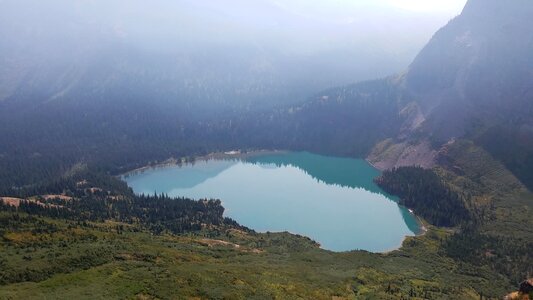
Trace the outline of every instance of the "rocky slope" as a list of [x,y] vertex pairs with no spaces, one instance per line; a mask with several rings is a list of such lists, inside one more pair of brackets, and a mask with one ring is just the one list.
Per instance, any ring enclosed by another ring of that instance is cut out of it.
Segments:
[[[533,35],[530,29],[533,25],[533,2],[520,0],[511,2],[470,0],[461,14],[436,33],[429,43],[419,54],[406,72],[395,79],[398,94],[397,101],[398,114],[402,123],[395,135],[378,143],[369,153],[368,160],[381,169],[407,165],[418,165],[431,168],[436,162],[440,148],[458,138],[472,139],[501,161],[527,185],[532,186],[531,175],[523,166],[530,166],[533,159],[533,148],[529,146],[533,140],[533,54]],[[509,145],[507,149],[501,149],[502,144]]]

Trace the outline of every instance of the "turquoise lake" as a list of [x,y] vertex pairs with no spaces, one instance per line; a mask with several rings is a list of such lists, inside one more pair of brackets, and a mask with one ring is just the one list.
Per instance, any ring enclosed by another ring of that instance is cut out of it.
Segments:
[[165,193],[171,196],[198,199],[221,199],[225,209],[225,215],[234,219],[243,225],[260,232],[275,232],[284,231],[307,236],[320,243],[322,248],[334,251],[346,251],[359,249],[375,252],[382,252],[399,248],[405,236],[411,236],[420,231],[416,217],[406,209],[398,205],[394,198],[383,191],[372,181],[381,173],[363,160],[322,156],[304,152],[291,152],[254,156],[250,158],[227,160],[202,160],[180,166],[174,166],[155,168],[129,174],[122,177],[137,194]]

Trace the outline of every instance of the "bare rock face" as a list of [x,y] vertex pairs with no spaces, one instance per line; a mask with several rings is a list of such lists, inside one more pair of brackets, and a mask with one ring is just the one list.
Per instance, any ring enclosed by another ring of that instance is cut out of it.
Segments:
[[407,104],[404,108],[400,110],[399,114],[403,121],[402,127],[400,129],[399,139],[404,139],[409,138],[410,135],[420,129],[423,124],[426,120],[420,107],[417,102],[414,101]]
[[433,149],[432,144],[443,144],[451,140],[478,134],[484,130],[503,124],[513,127],[533,128],[533,54],[533,36],[531,29],[533,25],[533,2],[529,0],[502,1],[498,0],[469,0],[462,13],[437,32],[412,63],[406,73],[396,80],[407,96],[398,105],[398,114],[402,123],[398,134],[377,144],[369,154],[368,160],[381,170],[400,166],[415,165],[429,168],[434,166],[439,146]]
[[419,166],[425,168],[432,168],[436,163],[436,158],[438,154],[438,151],[433,149],[429,141],[425,140],[417,143],[403,142],[395,143],[395,141],[391,139],[387,139],[377,144],[372,150],[367,159],[373,166],[381,171],[404,166]]

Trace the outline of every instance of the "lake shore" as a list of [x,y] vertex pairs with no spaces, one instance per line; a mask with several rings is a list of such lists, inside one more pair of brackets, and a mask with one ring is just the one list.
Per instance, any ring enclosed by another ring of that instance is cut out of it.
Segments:
[[[426,225],[423,221],[419,216],[415,214],[414,210],[406,206],[402,205],[400,205],[409,211],[409,213],[416,217],[418,225],[419,225],[419,232],[415,233],[415,237],[417,236],[421,236],[425,235],[428,231],[428,229]],[[366,157],[365,161],[374,168],[382,172],[386,170],[379,168],[367,158]],[[385,252],[386,253],[390,252],[395,250],[393,250]]]
[[162,162],[148,165],[130,170],[123,173],[117,176],[120,177],[127,176],[131,174],[137,174],[149,170],[175,166],[181,166],[181,165],[193,163],[197,161],[222,160],[231,160],[233,159],[240,160],[258,156],[266,155],[270,155],[283,154],[289,152],[285,150],[268,150],[264,149],[258,150],[242,150],[238,149],[240,150],[235,150],[223,152],[213,152],[206,155],[201,155],[195,156],[191,158],[185,157],[179,158],[170,158]]
[[[191,157],[184,157],[180,159],[171,158],[160,163],[147,165],[143,167],[132,170],[121,175],[123,177],[134,176],[149,170],[155,170],[169,167],[190,165],[196,162],[206,162],[212,160],[244,160],[259,156],[284,154],[290,152],[283,150],[269,150],[264,149],[260,150],[237,150],[222,152],[214,152],[206,155],[202,155]],[[401,248],[406,239],[411,236],[412,237],[422,236],[427,233],[427,229],[422,219],[418,216],[410,209],[403,207],[416,219],[415,221],[418,225],[418,232],[413,232],[414,236],[408,235],[404,236],[400,243],[388,249],[371,251],[375,253],[387,253],[395,251]],[[348,252],[354,250],[350,250],[332,251],[335,252]]]

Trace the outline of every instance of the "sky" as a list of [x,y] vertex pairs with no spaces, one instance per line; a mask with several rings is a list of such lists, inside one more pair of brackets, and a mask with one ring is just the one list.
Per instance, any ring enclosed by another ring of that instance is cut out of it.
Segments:
[[464,0],[379,0],[384,1],[388,5],[410,11],[421,12],[436,12],[450,15],[458,14],[462,9],[465,5],[466,1]]
[[[255,37],[272,42],[272,46],[301,44],[300,51],[323,51],[324,46],[328,44],[333,47],[345,46],[354,41],[359,43],[373,38],[377,40],[402,39],[407,43],[412,39],[418,48],[427,42],[434,32],[460,13],[467,0],[151,0],[51,0],[47,1],[25,0],[0,0],[0,16],[8,24],[2,24],[6,34],[16,38],[29,31],[60,35],[66,30],[84,27],[85,33],[98,34],[106,31],[114,33],[117,38],[128,38],[142,46],[161,39],[165,41],[165,45],[159,44],[155,47],[166,48],[174,41],[189,38],[195,41],[238,43],[253,41]],[[10,20],[21,27],[11,26]]]
[[390,6],[412,11],[425,12],[438,12],[455,14],[461,11],[467,0],[326,0],[286,0],[284,1],[274,1],[281,5],[287,4],[288,5],[294,5],[302,7],[309,6],[318,6],[325,7],[329,6],[350,7],[362,7],[366,6],[383,7]]
[[449,19],[459,14],[465,5],[466,0],[283,0],[275,0],[274,3],[280,7],[284,8],[298,14],[306,14],[326,17],[336,17],[340,15],[355,16],[380,10],[382,14],[397,13],[416,13],[431,14],[439,18]]

